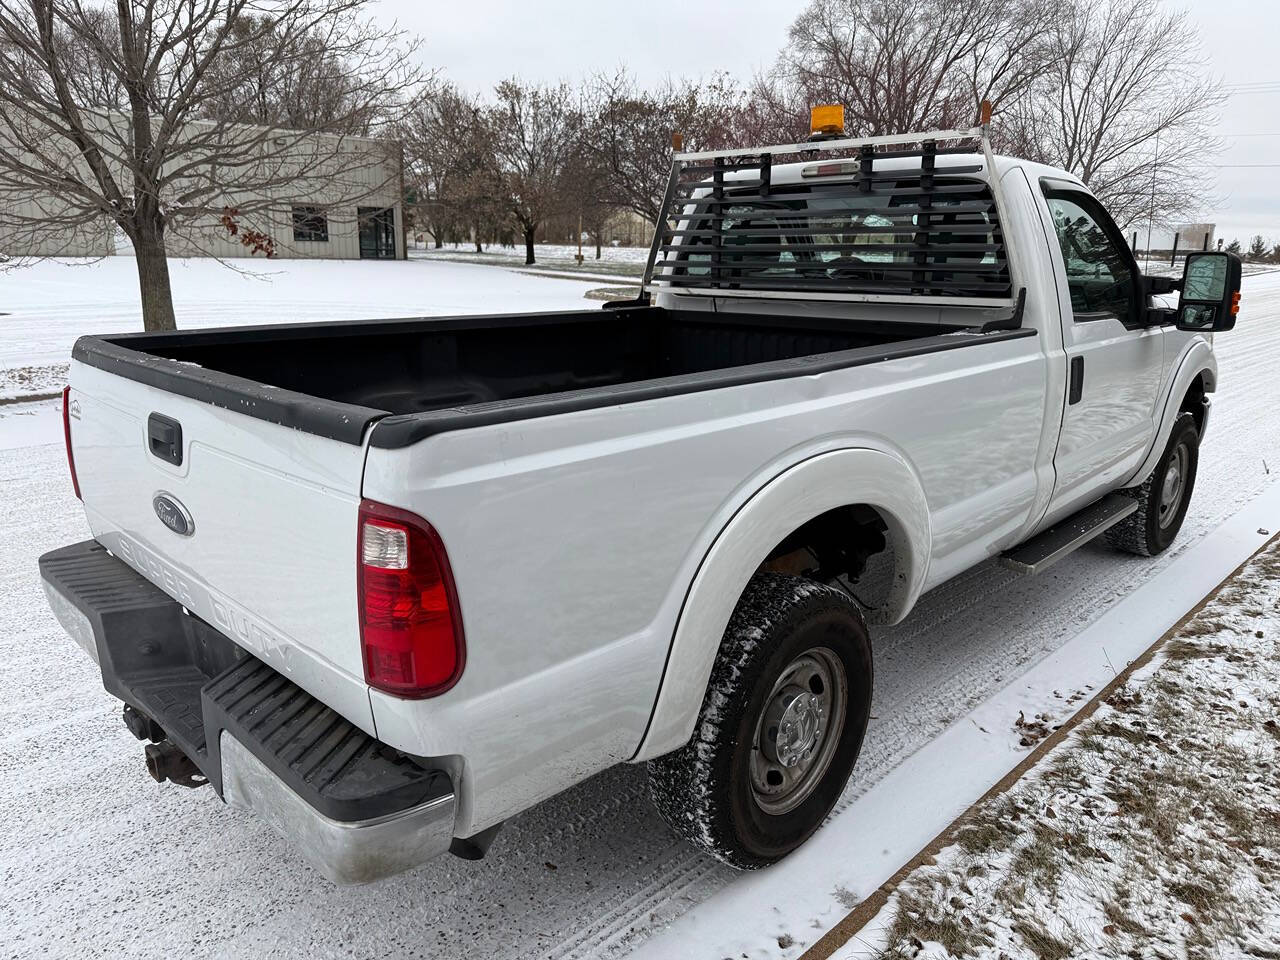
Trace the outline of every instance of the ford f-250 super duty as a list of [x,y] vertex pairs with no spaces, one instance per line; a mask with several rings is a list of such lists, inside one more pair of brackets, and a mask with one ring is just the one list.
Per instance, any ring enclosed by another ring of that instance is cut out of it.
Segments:
[[[1240,262],[1224,253],[1190,254],[1182,280],[1143,276],[1114,221],[1074,175],[990,152],[984,127],[868,140],[832,139],[748,150],[677,154],[639,300],[576,312],[284,325],[80,338],[63,407],[69,465],[93,537],[40,558],[50,604],[65,628],[97,662],[157,780],[213,787],[228,803],[256,810],[336,882],[375,880],[445,852],[481,857],[503,820],[617,762],[647,762],[653,800],[670,826],[728,863],[749,868],[780,859],[816,830],[841,793],[861,748],[872,695],[872,649],[866,624],[901,621],[924,591],[993,556],[1031,574],[1103,531],[1115,546],[1149,556],[1169,546],[1186,513],[1217,378],[1211,333],[1234,325]],[[1181,290],[1176,309],[1152,299]]]

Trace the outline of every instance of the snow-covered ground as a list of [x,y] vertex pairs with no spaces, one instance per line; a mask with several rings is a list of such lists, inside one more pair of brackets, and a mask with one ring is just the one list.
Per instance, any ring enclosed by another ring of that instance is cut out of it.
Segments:
[[[618,246],[602,246],[601,251],[601,260],[595,261],[595,247],[584,242],[582,252],[585,264],[643,264],[648,256],[648,245]],[[540,243],[535,246],[535,256],[539,264],[576,264],[577,245],[568,244],[550,244]],[[476,254],[472,244],[447,244],[439,249],[430,246],[410,247],[410,257],[434,257],[471,256]],[[525,249],[523,245],[508,247],[488,244],[480,256],[497,260],[508,260],[523,265],[525,257]]]
[[594,248],[583,247],[584,260],[580,265],[575,258],[577,247],[567,245],[540,244],[535,247],[535,265],[525,265],[525,247],[487,246],[483,252],[477,253],[472,245],[453,244],[437,249],[431,247],[410,249],[409,259],[505,266],[522,271],[557,277],[589,276],[614,286],[625,285],[631,288],[623,296],[634,297],[638,290],[634,288],[642,274],[648,252],[648,247],[603,247],[600,261],[594,258]]
[[[488,312],[587,309],[598,305],[584,298],[588,285],[583,282],[535,276],[463,263],[241,259],[230,261],[235,270],[203,257],[169,261],[178,326],[185,329],[243,324],[303,322]],[[98,260],[46,261],[0,273],[0,398],[58,390],[74,340],[81,335],[141,330],[136,263],[131,256],[115,256]]]
[[[338,890],[320,879],[261,823],[223,807],[211,793],[156,787],[144,772],[140,748],[118,721],[118,705],[102,691],[95,668],[63,634],[45,606],[34,561],[41,552],[88,535],[69,487],[54,403],[0,406],[0,437],[18,437],[0,449],[0,693],[0,819],[11,826],[0,835],[0,872],[5,892],[0,953],[7,956],[235,956],[428,955],[434,957],[613,957],[624,953],[713,895],[769,876],[740,877],[671,837],[644,799],[643,771],[629,766],[608,771],[514,819],[499,836],[488,858],[475,864],[448,857],[374,887]],[[1160,574],[1271,485],[1280,459],[1280,274],[1247,278],[1239,327],[1220,339],[1221,382],[1191,510],[1174,550],[1148,561],[1089,546],[1038,578],[1024,579],[986,563],[932,592],[902,626],[876,632],[877,684],[873,726],[841,808],[847,808],[959,719],[1051,654],[1121,599]],[[179,304],[183,324],[324,318],[560,307],[580,304],[584,284],[461,264],[416,261],[409,264],[323,264],[314,284],[296,285],[288,298],[229,274],[208,274]],[[47,272],[45,297],[29,295],[24,312],[0,319],[6,336],[0,350],[28,364],[63,362],[75,334],[136,326],[119,299],[114,318],[100,319],[91,282]],[[821,931],[792,930],[787,948],[768,938],[750,946],[749,956],[795,955]],[[902,840],[897,825],[879,823],[886,845]],[[374,281],[343,268],[391,268]],[[238,303],[228,308],[216,285],[224,282]],[[0,300],[16,275],[0,276]]]
[[1154,662],[1136,672],[1025,778],[969,813],[935,862],[914,869],[868,929],[836,954],[841,960],[974,957],[983,960],[1015,960],[1075,956],[1280,957],[1280,672],[1280,541],[1274,541],[1166,644]]

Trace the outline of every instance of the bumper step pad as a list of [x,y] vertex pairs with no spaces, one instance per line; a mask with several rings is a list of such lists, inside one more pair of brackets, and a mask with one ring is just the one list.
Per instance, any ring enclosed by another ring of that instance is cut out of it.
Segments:
[[87,619],[106,690],[154,719],[171,739],[216,785],[218,781],[206,768],[206,739],[199,692],[208,679],[235,663],[243,653],[205,623],[183,613],[182,606],[92,539],[55,550],[40,557],[39,567],[47,589],[56,592]]
[[368,735],[262,662],[249,657],[209,682],[202,691],[206,729],[228,730],[277,775],[323,814],[335,820],[352,821],[388,815],[452,792],[447,774],[426,769]]
[[183,750],[222,795],[221,732],[226,731],[315,810],[334,821],[354,822],[387,816],[453,793],[449,777],[443,771],[427,769],[365,733],[268,665],[246,653],[207,623],[184,612],[182,606],[92,539],[47,553],[39,561],[45,584],[83,614],[91,628],[106,690],[156,720],[170,740]]

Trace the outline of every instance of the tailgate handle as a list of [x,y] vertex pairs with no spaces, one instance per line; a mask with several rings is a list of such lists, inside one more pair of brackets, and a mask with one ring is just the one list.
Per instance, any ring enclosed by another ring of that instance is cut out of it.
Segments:
[[153,412],[148,416],[148,440],[150,452],[156,457],[174,465],[181,465],[183,457],[182,427],[179,422],[169,417]]

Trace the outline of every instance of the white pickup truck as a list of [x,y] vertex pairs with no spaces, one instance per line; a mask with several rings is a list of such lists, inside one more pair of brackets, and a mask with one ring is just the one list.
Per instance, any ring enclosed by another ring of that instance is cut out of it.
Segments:
[[[676,157],[640,299],[577,312],[282,325],[80,338],[64,404],[68,463],[94,539],[53,551],[39,561],[51,606],[66,629],[97,662],[156,779],[212,788],[268,820],[335,882],[366,882],[448,852],[479,858],[504,820],[616,763],[647,763],[654,801],[670,826],[729,864],[753,868],[782,858],[818,828],[845,786],[860,751],[872,697],[871,624],[902,621],[923,592],[994,556],[1030,574],[1101,532],[1122,549],[1153,555],[1171,544],[1187,509],[1217,377],[1211,334],[1234,324],[1241,265],[1226,253],[1191,254],[1182,281],[1143,276],[1112,218],[1071,173],[991,154],[983,127],[867,140],[840,139]],[[1176,309],[1152,301],[1180,289]]]

